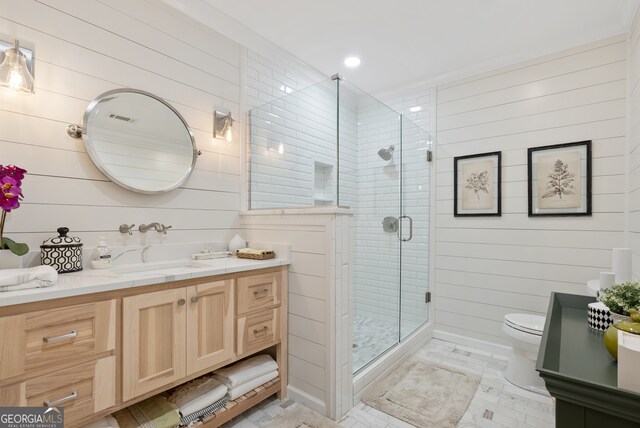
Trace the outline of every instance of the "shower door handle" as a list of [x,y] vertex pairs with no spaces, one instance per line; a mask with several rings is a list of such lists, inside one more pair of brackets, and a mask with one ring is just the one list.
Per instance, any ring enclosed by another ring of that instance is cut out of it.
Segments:
[[405,242],[409,241],[412,239],[413,235],[413,221],[412,217],[405,215],[403,215],[397,218],[401,221],[405,218],[409,219],[409,237],[405,239],[404,237],[400,236],[400,232],[402,229],[402,227],[399,228],[399,232],[398,233],[400,241]]

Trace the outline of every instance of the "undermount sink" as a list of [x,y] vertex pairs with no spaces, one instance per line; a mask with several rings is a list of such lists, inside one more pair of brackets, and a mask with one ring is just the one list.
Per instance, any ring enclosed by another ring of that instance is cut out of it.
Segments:
[[176,269],[183,268],[188,268],[192,269],[197,268],[203,268],[210,267],[210,265],[192,260],[174,260],[176,261],[171,261],[147,263],[133,264],[112,267],[112,272],[119,274],[168,274],[175,273]]

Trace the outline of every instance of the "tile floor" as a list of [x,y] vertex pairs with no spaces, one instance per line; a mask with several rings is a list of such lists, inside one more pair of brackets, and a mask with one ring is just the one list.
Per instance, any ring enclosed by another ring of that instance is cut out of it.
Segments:
[[[537,427],[554,428],[554,404],[551,398],[520,389],[507,382],[502,375],[506,367],[506,357],[435,339],[434,338],[415,354],[429,361],[481,376],[481,383],[466,412],[458,424],[458,428],[486,427],[491,428],[526,428]],[[223,426],[227,428],[265,428],[277,415],[291,410],[300,405],[289,399],[282,401],[271,398]],[[339,423],[346,428],[407,428],[411,425],[359,402]]]

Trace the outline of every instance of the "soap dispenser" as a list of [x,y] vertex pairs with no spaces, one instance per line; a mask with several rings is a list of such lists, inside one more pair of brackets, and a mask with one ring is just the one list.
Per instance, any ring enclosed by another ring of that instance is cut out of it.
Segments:
[[96,257],[91,261],[92,268],[96,269],[100,269],[109,268],[111,265],[111,250],[107,246],[105,237],[100,237],[96,249]]

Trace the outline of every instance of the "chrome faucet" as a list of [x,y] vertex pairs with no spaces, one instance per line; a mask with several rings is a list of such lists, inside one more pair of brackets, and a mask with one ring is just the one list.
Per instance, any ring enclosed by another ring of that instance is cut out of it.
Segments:
[[152,228],[159,232],[166,234],[168,229],[172,228],[172,225],[166,226],[157,222],[154,222],[147,225],[141,224],[138,229],[141,233],[145,233]]
[[159,227],[160,224],[156,222],[154,222],[147,225],[143,224],[140,225],[138,229],[141,233],[145,233],[150,229]]
[[160,224],[158,228],[158,226],[156,226],[156,230],[157,232],[161,232],[165,234],[167,234],[167,230],[173,227],[171,225],[167,226],[163,225],[165,224]]
[[128,225],[126,224],[121,224],[119,227],[120,234],[121,233],[128,233],[129,235],[133,235],[132,230],[135,225],[135,224]]

